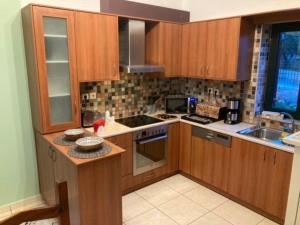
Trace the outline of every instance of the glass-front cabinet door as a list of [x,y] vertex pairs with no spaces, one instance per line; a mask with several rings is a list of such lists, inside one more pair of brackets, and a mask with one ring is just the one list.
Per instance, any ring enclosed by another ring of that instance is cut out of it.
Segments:
[[76,127],[80,125],[78,100],[79,85],[78,85],[76,69],[74,25],[74,12],[65,10],[45,8],[43,7],[34,7],[34,13],[35,39],[39,81],[42,115],[43,130],[42,133],[54,132]]

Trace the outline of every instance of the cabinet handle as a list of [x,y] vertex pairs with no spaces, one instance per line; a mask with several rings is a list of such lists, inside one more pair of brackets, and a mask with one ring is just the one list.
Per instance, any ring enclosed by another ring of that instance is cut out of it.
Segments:
[[206,75],[209,75],[209,68],[210,67],[206,66]]
[[53,151],[50,145],[48,148],[48,155],[52,160],[52,151]]
[[55,163],[56,159],[56,153],[53,149],[52,152],[53,150],[52,159]]
[[266,161],[266,149],[264,152],[264,161]]
[[113,69],[113,77],[117,76],[116,67],[114,64]]
[[277,156],[276,152],[274,152],[273,157],[273,164],[275,165],[276,164],[276,160]]
[[77,101],[74,101],[74,112],[76,116],[77,114]]

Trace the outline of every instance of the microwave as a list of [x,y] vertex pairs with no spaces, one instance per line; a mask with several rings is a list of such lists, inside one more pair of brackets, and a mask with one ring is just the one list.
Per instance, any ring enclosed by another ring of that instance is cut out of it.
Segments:
[[195,113],[196,103],[197,105],[197,99],[193,97],[187,96],[176,95],[172,96],[167,96],[165,100],[165,110],[167,114],[184,114]]

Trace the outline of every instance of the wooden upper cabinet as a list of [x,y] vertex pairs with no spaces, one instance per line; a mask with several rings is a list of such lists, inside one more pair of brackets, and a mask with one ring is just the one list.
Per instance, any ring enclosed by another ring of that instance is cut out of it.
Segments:
[[160,23],[155,23],[147,24],[146,35],[146,64],[160,65],[165,67],[165,71],[161,75],[168,77],[174,77],[179,76],[181,72],[180,68],[181,52],[182,25],[174,23],[158,22]]
[[235,18],[215,20],[204,22],[198,22],[187,24],[183,26],[182,43],[182,75],[187,76],[204,79],[225,80],[232,81],[245,80],[249,79],[251,64],[254,39],[254,25],[246,19],[242,19],[240,16]]
[[199,22],[195,23],[191,23],[183,25],[182,34],[182,52],[181,69],[181,73],[184,77],[188,76],[189,77],[195,77],[200,78],[205,77],[206,61],[207,26],[207,22]]
[[107,80],[119,80],[119,56],[118,21],[118,17],[116,16],[105,15],[93,13],[81,12],[76,12],[75,20],[76,40],[76,46],[77,68],[79,82]]
[[207,79],[228,80],[245,80],[249,79],[251,64],[254,36],[254,26],[245,19],[238,17],[237,18],[223,19],[221,20],[209,21],[207,27],[207,50],[206,75]]
[[75,39],[74,24],[74,15],[73,11],[50,8],[29,5],[22,10],[23,21],[24,37],[26,52],[28,78],[34,128],[41,133],[48,133],[60,131],[81,126],[80,125],[79,100],[78,95],[79,90],[77,77],[76,64]]

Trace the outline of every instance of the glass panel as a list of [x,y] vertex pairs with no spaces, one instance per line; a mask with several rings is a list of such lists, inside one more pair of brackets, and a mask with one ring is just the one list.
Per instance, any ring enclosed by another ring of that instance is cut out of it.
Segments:
[[47,65],[48,81],[48,86],[50,110],[51,124],[53,125],[63,123],[71,122],[72,118],[71,87],[68,54],[67,24],[66,19],[48,17],[44,17],[45,43]]
[[278,63],[277,76],[277,86],[275,90],[275,98],[273,102],[273,107],[281,110],[285,110],[289,111],[296,112],[297,108],[300,80],[300,31],[294,31],[290,32],[284,32],[280,33],[279,46]]

